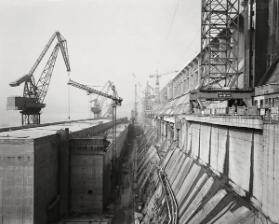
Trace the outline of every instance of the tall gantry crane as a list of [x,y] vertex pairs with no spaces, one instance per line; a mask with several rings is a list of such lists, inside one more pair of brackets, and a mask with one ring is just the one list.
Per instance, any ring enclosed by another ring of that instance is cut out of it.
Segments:
[[[95,94],[112,100],[113,102],[112,109],[113,107],[113,130],[114,148],[113,153],[117,152],[116,151],[116,128],[116,119],[117,113],[116,115],[117,110],[116,108],[117,106],[121,106],[121,104],[123,100],[121,97],[119,97],[114,84],[112,83],[111,82],[111,87],[113,94],[113,95],[97,90],[87,85],[82,84],[77,82],[70,79],[67,84],[77,88],[85,91],[89,94]],[[115,154],[114,157],[112,158],[115,158]]]
[[160,73],[159,75],[158,71],[156,74],[152,74],[148,76],[151,78],[155,78],[156,79],[155,86],[155,92],[157,99],[156,98],[157,103],[160,103],[160,83],[159,81],[162,76],[171,75],[171,74],[179,72],[179,71],[176,70],[174,71],[164,73]]
[[[22,116],[22,125],[35,124],[40,124],[40,117],[41,109],[45,107],[44,100],[46,96],[52,75],[55,64],[58,54],[59,48],[61,52],[66,66],[67,72],[71,71],[68,52],[66,39],[58,31],[53,34],[49,40],[41,53],[28,73],[17,80],[10,83],[10,87],[16,87],[24,83],[23,97],[8,97],[8,109],[22,110],[20,112]],[[57,42],[49,57],[45,66],[37,82],[35,80],[34,73],[49,49],[56,38]]]

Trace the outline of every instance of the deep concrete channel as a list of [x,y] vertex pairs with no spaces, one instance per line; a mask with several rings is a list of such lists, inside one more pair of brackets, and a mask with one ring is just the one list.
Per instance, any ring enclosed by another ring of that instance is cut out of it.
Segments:
[[118,179],[118,184],[116,187],[116,191],[117,197],[115,203],[115,209],[114,216],[112,222],[114,224],[129,224],[133,223],[134,205],[134,190],[133,192],[134,184],[134,174],[135,170],[134,163],[136,152],[136,131],[134,126],[130,126],[128,135],[123,150],[123,155],[120,162],[120,171]]

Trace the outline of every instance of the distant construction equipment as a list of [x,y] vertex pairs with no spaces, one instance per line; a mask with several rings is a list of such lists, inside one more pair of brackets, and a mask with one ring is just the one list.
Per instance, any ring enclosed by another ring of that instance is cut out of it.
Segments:
[[[105,107],[105,103],[108,98],[99,95],[94,99],[89,102],[94,104],[90,106],[90,109],[92,113],[93,113],[95,118],[99,118],[101,115],[102,112],[103,117],[106,117],[112,114],[112,110],[111,110],[112,105],[111,104],[107,110],[108,111],[104,111]],[[113,83],[111,81],[107,81],[101,91],[102,92],[108,94],[108,93],[110,90],[114,91],[113,88],[115,88]]]
[[100,91],[91,87],[90,86],[79,83],[70,79],[67,84],[80,89],[83,90],[87,91],[88,94],[94,94],[108,98],[114,101],[115,105],[120,107],[123,100],[120,96],[119,98],[118,95],[114,85],[112,85],[112,88],[114,95],[111,95],[107,93]]
[[[115,148],[116,146],[115,139],[116,141],[116,121],[117,111],[116,107],[119,106],[121,106],[123,99],[120,97],[119,97],[114,84],[111,82],[110,81],[111,88],[113,92],[113,95],[97,90],[87,85],[82,84],[77,82],[70,79],[67,84],[77,88],[85,91],[89,94],[95,94],[112,100],[113,102],[112,106],[113,110],[113,114],[112,118],[113,122],[113,130],[114,148],[114,154],[116,150]],[[113,158],[115,158],[114,155]],[[97,106],[96,108],[98,108]]]
[[161,77],[167,75],[171,75],[171,74],[179,72],[180,71],[177,70],[173,71],[164,73],[160,73],[159,75],[158,71],[156,74],[152,74],[148,76],[151,78],[155,78],[156,79],[155,86],[155,93],[157,98],[156,100],[159,104],[160,100],[160,83],[159,81]]
[[[35,63],[27,74],[15,81],[10,83],[10,86],[16,87],[24,83],[24,89],[22,97],[8,97],[7,109],[20,110],[22,117],[22,125],[35,124],[40,124],[40,115],[41,109],[45,107],[44,100],[46,96],[55,64],[57,57],[59,49],[60,49],[68,72],[71,71],[68,52],[66,39],[59,32],[55,32],[51,37],[38,58]],[[57,42],[42,72],[37,82],[35,80],[34,73],[49,49],[56,37],[58,42]]]

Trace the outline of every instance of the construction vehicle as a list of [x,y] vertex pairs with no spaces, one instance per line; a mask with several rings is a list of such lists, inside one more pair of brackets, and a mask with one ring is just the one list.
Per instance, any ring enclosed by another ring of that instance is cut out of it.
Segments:
[[[41,53],[32,67],[28,73],[17,80],[10,83],[10,87],[17,87],[23,83],[24,83],[23,97],[8,97],[7,109],[20,110],[22,117],[22,125],[36,124],[40,124],[40,118],[41,110],[45,107],[44,100],[46,96],[52,75],[55,64],[58,54],[59,48],[61,52],[66,66],[67,72],[71,71],[68,52],[66,39],[58,31],[53,34],[49,40]],[[35,80],[34,73],[49,49],[56,38],[57,42],[49,57],[45,66],[37,82]]]
[[176,70],[174,71],[164,73],[160,73],[159,75],[158,71],[156,74],[152,74],[148,76],[151,78],[155,78],[156,79],[155,86],[155,93],[157,98],[156,101],[158,103],[160,103],[160,84],[159,79],[163,76],[167,75],[171,75],[171,74],[179,72],[179,71]]

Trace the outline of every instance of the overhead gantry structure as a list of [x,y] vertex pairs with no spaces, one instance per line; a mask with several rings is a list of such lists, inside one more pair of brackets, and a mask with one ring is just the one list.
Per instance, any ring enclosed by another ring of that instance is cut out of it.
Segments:
[[[40,119],[41,109],[45,107],[44,100],[46,96],[52,75],[55,64],[58,54],[59,48],[61,52],[66,66],[67,73],[71,71],[68,52],[66,39],[58,31],[53,34],[49,40],[41,53],[32,67],[28,73],[17,80],[10,83],[10,87],[17,87],[24,83],[23,97],[8,97],[8,109],[12,109],[19,110],[22,115],[22,125],[36,124],[40,124]],[[39,65],[49,49],[53,43],[56,38],[57,42],[49,57],[45,66],[37,82],[35,80],[34,74]]]

